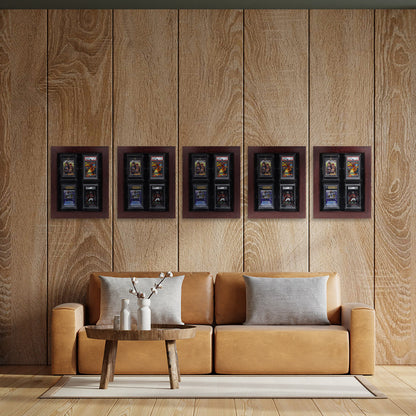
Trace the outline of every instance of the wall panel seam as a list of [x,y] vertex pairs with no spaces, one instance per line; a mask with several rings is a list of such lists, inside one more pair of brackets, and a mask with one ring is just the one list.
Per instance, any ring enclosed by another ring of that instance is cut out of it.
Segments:
[[[310,130],[311,110],[310,105],[311,87],[310,89],[311,79],[310,63],[311,57],[311,47],[310,14],[310,10],[308,10],[308,47],[307,56],[308,65],[307,69],[308,75],[308,87],[307,95],[308,93],[307,102],[308,111],[307,120],[307,147],[308,167],[307,174],[309,179],[308,182],[308,196],[307,201],[308,205],[307,228],[308,232],[307,239],[307,248],[308,246],[307,255],[308,256],[307,263],[307,269],[310,273],[311,243],[310,245],[311,239],[311,200],[313,197],[312,193],[316,191],[312,187],[311,183],[313,179],[311,174],[311,170],[312,166],[310,162],[311,158],[310,159],[311,151]],[[313,189],[313,192],[310,190]]]
[[179,209],[180,207],[179,201],[180,195],[179,191],[180,183],[179,172],[181,171],[180,164],[182,162],[180,159],[180,154],[181,154],[179,146],[180,146],[180,93],[180,70],[179,66],[180,46],[180,11],[181,10],[177,9],[177,135],[176,144],[177,142],[176,157],[177,162],[176,165],[176,170],[175,175],[177,175],[177,179],[175,183],[176,191],[176,202],[175,200],[176,208],[176,222],[177,244],[177,271],[180,271],[180,217],[181,213]]
[[[50,165],[48,156],[49,154],[49,14],[50,12],[48,8],[46,11],[46,148],[46,170],[47,174],[46,183],[47,188],[46,193],[47,202],[46,200],[47,212],[49,213],[48,207],[49,203],[49,198],[48,198],[50,186]],[[46,345],[46,363],[49,364],[49,356],[50,340],[48,335],[49,331],[48,329],[50,324],[49,319],[49,248],[49,214],[47,214],[46,219],[46,324],[45,333]]]
[[[114,272],[114,242],[115,216],[115,191],[117,173],[115,169],[115,160],[116,158],[115,153],[114,126],[114,9],[112,9],[112,19],[111,23],[112,27],[111,36],[112,36],[111,43],[111,93],[111,125],[112,161],[112,170],[113,174],[112,187],[112,202],[111,200],[112,208],[111,235],[112,240],[111,243],[111,268]],[[116,169],[119,169],[118,165]]]

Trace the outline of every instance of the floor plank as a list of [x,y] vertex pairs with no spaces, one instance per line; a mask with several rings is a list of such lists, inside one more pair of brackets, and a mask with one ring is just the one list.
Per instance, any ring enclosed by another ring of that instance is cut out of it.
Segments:
[[398,365],[396,366],[388,366],[384,367],[385,369],[413,388],[416,389],[416,367],[410,366],[402,366]]
[[197,399],[195,403],[195,409],[194,416],[235,416],[237,415],[235,407],[235,403],[234,399]]
[[310,399],[274,399],[278,412],[279,416],[302,416],[306,415],[311,416],[321,416],[321,414],[314,402]]
[[195,399],[158,399],[152,411],[151,416],[193,416],[194,412]]
[[122,415],[135,416],[150,416],[155,406],[156,399],[119,399],[109,412],[108,416],[118,416]]
[[347,415],[356,416],[361,416],[366,414],[351,400],[345,399],[313,399],[314,402],[323,416]]
[[278,412],[273,399],[235,399],[235,408],[237,416],[279,416],[279,412]]

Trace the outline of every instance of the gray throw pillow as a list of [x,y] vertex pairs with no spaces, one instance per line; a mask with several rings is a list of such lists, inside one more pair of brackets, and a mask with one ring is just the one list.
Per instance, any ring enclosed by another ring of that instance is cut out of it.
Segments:
[[268,278],[244,276],[246,287],[246,320],[244,324],[251,325],[318,325],[329,324],[327,316],[327,281],[329,276],[312,277],[304,278]]
[[[129,308],[131,315],[132,323],[137,324],[137,313],[138,307],[137,300],[137,296],[129,293],[132,286],[130,278],[123,278],[104,276],[100,276],[101,284],[100,318],[96,325],[109,325],[113,323],[114,315],[119,315],[121,308],[121,299],[126,298],[130,299]],[[181,303],[182,285],[184,276],[174,276],[176,277],[166,278],[162,284],[163,288],[151,297],[151,320],[152,324],[171,324],[182,325],[181,314]],[[161,278],[136,278],[136,285],[137,289],[148,297],[154,284],[160,282]]]

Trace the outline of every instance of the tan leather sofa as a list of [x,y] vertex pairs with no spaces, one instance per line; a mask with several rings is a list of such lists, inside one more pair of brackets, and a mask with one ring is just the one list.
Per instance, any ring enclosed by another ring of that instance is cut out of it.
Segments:
[[[91,274],[89,283],[88,296],[86,308],[80,304],[70,303],[59,305],[52,310],[51,349],[51,365],[53,374],[100,374],[101,370],[105,341],[87,338],[84,325],[94,324],[98,321],[100,314],[100,282],[99,275],[125,278],[134,277],[158,277],[159,273],[153,272],[141,272],[125,273],[108,272]],[[177,348],[180,359],[181,374],[206,374],[212,372],[212,343],[214,310],[213,305],[213,278],[210,273],[174,273],[174,275],[185,275],[182,287],[182,321],[186,324],[192,324],[197,326],[196,336],[191,339],[177,340]],[[164,341],[119,341],[115,370],[116,374],[168,374]]]
[[[245,273],[252,276],[277,278],[282,277],[308,277],[329,275],[327,286],[327,313],[331,325],[303,326],[242,325],[245,320],[245,285],[242,273],[220,273],[216,276],[215,285],[211,273],[175,273],[175,275],[185,275],[182,288],[182,319],[184,323],[197,325],[197,334],[194,339],[177,341],[178,354],[180,359],[181,374],[207,374],[212,372],[227,374],[374,374],[375,322],[374,310],[369,306],[358,304],[341,305],[340,280],[336,273]],[[120,273],[109,272],[91,274],[86,312],[83,305],[70,303],[57,306],[52,310],[52,328],[51,361],[53,374],[100,374],[105,341],[87,338],[84,325],[97,323],[100,312],[100,282],[98,275],[113,276],[123,278],[132,277],[157,277],[159,273]],[[118,351],[115,372],[119,374],[159,374],[168,372],[163,342],[120,341]],[[215,324],[214,319],[214,289],[215,293]]]
[[309,277],[329,275],[327,286],[327,314],[330,325],[303,326],[299,325],[279,326],[242,325],[246,316],[246,293],[243,273],[217,273],[215,284],[215,319],[214,344],[215,372],[223,374],[374,374],[375,342],[375,314],[371,307],[360,304],[341,305],[340,279],[336,273],[295,273],[244,273],[251,276],[276,278],[283,277]]

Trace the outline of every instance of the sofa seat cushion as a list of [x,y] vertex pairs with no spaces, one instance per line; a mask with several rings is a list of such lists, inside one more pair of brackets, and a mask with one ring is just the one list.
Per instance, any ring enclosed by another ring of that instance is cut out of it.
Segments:
[[[115,369],[115,374],[168,374],[166,353],[164,341],[119,341],[118,345]],[[183,340],[176,341],[178,354],[180,370],[181,374],[206,374],[212,372],[212,327],[208,325],[197,325],[196,337]],[[88,338],[84,326],[78,333],[78,372],[82,374],[101,374],[102,362],[104,353],[105,341]]]
[[215,341],[215,349],[214,353],[215,361],[214,372],[221,374],[346,374],[349,370],[349,333],[344,327],[336,325],[322,326],[274,326],[254,325],[250,326],[240,325],[223,325],[215,327],[214,337]]

